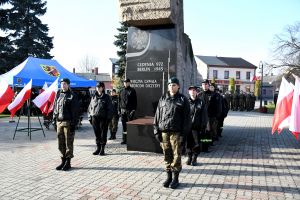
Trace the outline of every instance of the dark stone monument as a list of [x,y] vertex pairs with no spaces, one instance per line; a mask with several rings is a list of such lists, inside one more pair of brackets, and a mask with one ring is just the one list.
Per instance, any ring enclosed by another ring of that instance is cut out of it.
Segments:
[[153,0],[149,1],[135,0],[119,0],[122,21],[127,22],[130,26],[128,30],[127,41],[127,59],[126,78],[131,78],[131,85],[137,92],[137,106],[136,116],[139,119],[128,122],[127,139],[127,149],[130,150],[156,152],[161,152],[161,148],[154,138],[153,129],[153,118],[159,98],[167,91],[167,82],[170,77],[175,76],[180,80],[180,89],[182,94],[187,94],[187,88],[191,85],[200,84],[202,78],[198,72],[192,49],[190,38],[183,32],[183,0]]

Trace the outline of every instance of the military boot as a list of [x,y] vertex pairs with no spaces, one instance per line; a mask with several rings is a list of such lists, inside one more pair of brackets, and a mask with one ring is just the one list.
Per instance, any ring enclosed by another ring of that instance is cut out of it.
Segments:
[[66,160],[65,164],[62,169],[64,171],[69,171],[67,170],[71,169],[71,158],[66,158]]
[[56,170],[61,170],[65,164],[66,160],[66,158],[65,157],[61,157],[61,164],[56,167]]
[[179,173],[180,172],[174,172],[174,177],[170,185],[170,186],[172,189],[176,189],[179,185],[179,179],[178,181]]
[[121,145],[122,144],[127,144],[127,132],[123,132],[122,139]]
[[97,144],[97,148],[96,151],[93,152],[93,155],[98,155],[100,153],[101,149],[101,145],[99,144]]
[[193,157],[191,163],[192,166],[196,166],[197,164],[197,160],[198,154],[193,154]]
[[186,162],[187,165],[191,165],[192,159],[192,153],[188,153],[188,158]]
[[171,171],[167,171],[167,177],[166,181],[163,182],[163,187],[164,187],[168,188],[170,184],[172,181],[172,172]]
[[99,155],[103,156],[104,155],[105,155],[104,149],[105,151],[105,145],[101,145],[101,149]]

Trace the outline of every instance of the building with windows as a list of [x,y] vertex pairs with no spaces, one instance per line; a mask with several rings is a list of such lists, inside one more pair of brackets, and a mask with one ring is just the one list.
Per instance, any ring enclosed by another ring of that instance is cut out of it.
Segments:
[[227,57],[207,56],[203,56],[197,55],[195,56],[197,64],[198,72],[202,75],[203,79],[207,79],[213,82],[214,80],[217,86],[224,91],[229,91],[229,79],[233,79],[236,87],[232,89],[236,91],[253,92],[255,83],[256,82],[252,81],[254,75],[257,67],[249,62],[241,58]]

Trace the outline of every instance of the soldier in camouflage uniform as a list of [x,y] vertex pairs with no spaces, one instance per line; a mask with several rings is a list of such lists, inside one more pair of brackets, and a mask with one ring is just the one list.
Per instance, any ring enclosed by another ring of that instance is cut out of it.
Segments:
[[[178,181],[179,174],[182,168],[181,157],[181,151],[184,144],[184,137],[189,133],[190,129],[191,120],[190,115],[190,107],[188,99],[184,95],[179,93],[179,80],[173,76],[168,82],[168,92],[160,98],[156,111],[154,119],[154,133],[155,137],[160,143],[164,153],[165,169],[167,173],[167,178],[163,185],[165,187],[169,187],[169,186],[173,189],[177,188],[179,184],[179,179]],[[174,176],[172,179],[172,171]]]
[[61,159],[62,161],[60,165],[56,167],[56,170],[61,170],[68,171],[71,167],[71,158],[74,158],[73,151],[73,145],[75,133],[75,127],[78,122],[78,113],[79,103],[77,97],[70,88],[70,80],[67,78],[62,78],[61,81],[61,90],[57,93],[56,100],[54,106],[53,117],[53,121],[56,122],[57,130],[58,144],[58,148],[61,154]]

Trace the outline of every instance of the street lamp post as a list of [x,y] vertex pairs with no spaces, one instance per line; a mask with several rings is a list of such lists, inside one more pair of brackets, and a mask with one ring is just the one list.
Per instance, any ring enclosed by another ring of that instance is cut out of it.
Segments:
[[260,109],[262,109],[262,97],[263,91],[262,93],[263,83],[263,63],[264,62],[260,61],[261,71],[261,77],[260,92]]

